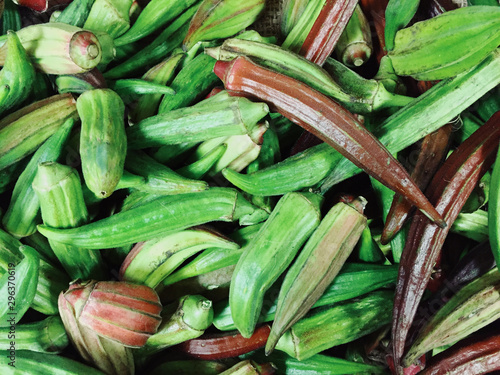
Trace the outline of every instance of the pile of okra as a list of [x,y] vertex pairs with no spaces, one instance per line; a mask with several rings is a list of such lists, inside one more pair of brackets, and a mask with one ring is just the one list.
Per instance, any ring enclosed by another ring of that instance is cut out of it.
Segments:
[[500,3],[496,0],[244,0],[0,0],[0,363],[5,374],[90,375],[177,374],[481,374],[500,370],[500,123]]

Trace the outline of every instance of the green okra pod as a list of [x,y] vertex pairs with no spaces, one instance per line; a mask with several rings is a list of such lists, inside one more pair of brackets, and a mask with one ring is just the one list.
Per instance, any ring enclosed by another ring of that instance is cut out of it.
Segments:
[[57,22],[65,23],[71,25],[79,27],[83,27],[87,19],[91,9],[95,0],[75,0],[70,3],[65,8],[57,18]]
[[[43,223],[53,228],[70,228],[82,225],[88,220],[88,212],[84,202],[79,176],[75,169],[53,162],[45,162],[39,164],[37,173],[33,181],[33,187],[39,199]],[[64,244],[49,238],[49,242],[59,260],[72,279],[80,278],[85,279],[93,278],[100,279],[104,274],[103,263],[99,252]]]
[[[167,59],[156,65],[145,73],[142,77],[143,80],[163,85],[170,85],[171,82],[179,65],[185,57],[185,53],[175,53]],[[157,114],[159,105],[161,101],[162,95],[160,94],[150,94],[146,95],[142,95],[137,101],[135,108],[131,111],[130,115],[134,122],[138,122],[146,118]]]
[[41,258],[46,260],[52,264],[59,265],[59,262],[52,249],[46,237],[45,237],[36,231],[32,234],[28,236],[23,238],[23,243],[33,248],[37,251]]
[[124,261],[120,270],[121,279],[132,282],[146,285],[155,288],[166,277],[175,270],[176,267],[189,257],[202,250],[212,248],[222,248],[228,250],[236,250],[239,246],[235,243],[217,233],[199,228],[192,228],[160,237],[141,243],[136,244]]
[[193,17],[198,7],[197,3],[188,9],[179,16],[156,37],[154,41],[149,44],[138,52],[120,64],[105,72],[104,76],[109,79],[114,79],[127,77],[140,71],[144,71],[158,63],[168,56],[168,54],[180,45],[186,34],[189,26],[189,20]]
[[479,100],[475,109],[480,119],[485,122],[496,112],[500,110],[500,89],[497,85],[497,87],[487,93],[484,97]]
[[94,32],[104,32],[113,38],[116,38],[126,32],[130,27],[129,13],[133,0],[95,0],[92,5],[92,6],[83,26],[84,29]]
[[385,44],[387,51],[392,51],[394,48],[394,42],[397,31],[407,26],[417,11],[420,1],[418,0],[389,0],[385,12],[385,23],[384,34]]
[[0,292],[6,297],[6,301],[0,309],[0,327],[14,327],[14,332],[16,325],[30,307],[34,299],[36,293],[39,276],[39,270],[40,260],[36,250],[27,246],[20,246],[19,251],[25,256],[18,264],[10,262],[6,271],[0,278]]
[[499,218],[497,215],[500,211],[500,155],[500,151],[497,151],[497,154],[493,168],[490,190],[490,203],[488,207],[488,232],[491,248],[495,258],[497,265],[500,265],[500,237]]
[[74,75],[60,75],[56,77],[55,83],[57,87],[57,91],[61,94],[69,93],[73,93],[80,94],[88,90],[94,89],[94,86],[90,83],[81,78]]
[[263,10],[265,5],[265,0],[251,0],[244,3],[237,0],[203,0],[201,4],[190,23],[189,30],[183,42],[184,49],[188,50],[199,41],[206,41],[225,38],[234,35],[243,30],[254,22]]
[[[16,350],[27,350],[44,353],[59,353],[68,346],[69,342],[61,318],[55,314],[37,322],[21,324],[17,325],[15,331],[15,344]],[[4,347],[8,348],[12,338],[8,340],[10,327],[0,328],[0,344]]]
[[143,95],[152,94],[174,95],[175,91],[171,88],[167,86],[160,84],[152,82],[147,81],[142,79],[120,79],[113,82],[109,87],[114,91],[121,97],[124,102],[129,103],[139,96]]
[[[346,263],[337,276],[319,299],[313,306],[313,308],[324,306],[358,297],[397,281],[398,265],[387,266],[374,264]],[[227,300],[215,305],[214,326],[220,330],[224,331],[233,330],[236,328],[231,316],[231,310]],[[258,319],[258,323],[268,322],[274,320],[277,305],[278,295],[278,290],[271,290],[269,292],[270,300]]]
[[368,334],[390,323],[392,315],[392,309],[393,291],[376,291],[354,300],[313,310],[307,315],[292,326],[277,343],[276,348],[299,360],[304,360],[328,348],[349,342]]
[[200,54],[184,66],[171,83],[171,88],[175,91],[174,95],[164,96],[159,106],[158,113],[164,113],[193,104],[196,100],[201,98],[220,81],[213,71],[216,60],[205,54]]
[[19,7],[11,0],[4,0],[4,9],[2,15],[2,19],[0,31],[1,31],[1,35],[6,35],[8,31],[18,31],[22,27],[20,14],[19,11]]
[[349,204],[340,201],[327,213],[309,239],[288,271],[281,286],[274,320],[270,334],[266,344],[266,354],[270,353],[284,332],[308,312],[329,286],[337,275],[354,248],[367,224],[367,220],[363,213],[366,202],[365,198],[360,197]]
[[[146,240],[194,226],[214,221],[224,221],[229,222],[242,219],[260,210],[244,199],[236,190],[228,188],[211,188],[201,192],[183,194],[182,200],[177,195],[157,197],[151,201],[115,214],[111,216],[77,228],[67,229],[59,229],[44,225],[38,227],[39,231],[50,239],[72,245],[95,249],[102,248],[111,248]],[[191,212],[187,216],[185,212]]]
[[127,135],[130,149],[138,149],[169,144],[176,144],[188,142],[198,142],[218,137],[234,135],[251,134],[258,121],[268,113],[269,109],[265,103],[255,103],[243,98],[231,98],[226,101],[215,103],[209,107],[201,106],[194,106],[175,110],[165,113],[150,117],[127,129]]
[[275,374],[276,368],[273,364],[269,363],[260,364],[252,360],[242,360],[230,368],[220,374],[225,375],[270,375]]
[[371,55],[373,50],[370,26],[366,17],[358,3],[349,21],[343,31],[335,47],[336,48],[336,52],[342,62],[349,67],[357,67],[362,65],[368,61]]
[[28,162],[27,158],[26,158],[12,164],[5,168],[0,171],[0,194],[4,193],[11,190],[15,184],[19,176],[25,168]]
[[83,176],[87,186],[98,198],[105,198],[111,195],[115,189],[123,173],[127,144],[124,119],[125,113],[125,107],[123,101],[116,93],[109,89],[96,89],[83,93],[77,100],[77,110],[82,122],[80,140],[80,153]]
[[46,141],[37,150],[24,170],[20,175],[13,190],[9,206],[2,220],[2,224],[7,231],[18,238],[27,236],[36,232],[36,225],[41,222],[37,218],[40,206],[37,196],[32,187],[32,183],[37,171],[38,164],[47,161],[57,161],[73,126],[74,120],[70,118]]
[[283,4],[282,12],[281,17],[281,32],[283,36],[286,36],[292,29],[295,25],[308,4],[308,0],[285,0]]
[[140,190],[157,194],[178,194],[201,191],[208,189],[208,184],[205,182],[186,178],[173,171],[169,168],[157,162],[145,153],[140,151],[132,151],[128,153],[125,166],[130,172],[138,174],[146,179],[146,183],[138,188]]
[[[470,213],[460,213],[450,229],[451,232],[459,234],[467,238],[473,239],[474,241],[481,242],[488,240],[489,236],[489,232],[488,217],[489,212],[480,209]],[[489,210],[495,210],[490,203]]]
[[215,164],[219,161],[224,154],[228,148],[226,144],[221,144],[213,149],[203,156],[198,160],[192,163],[177,170],[177,173],[187,178],[200,179],[213,168]]
[[0,72],[0,114],[4,113],[8,110],[17,106],[26,100],[32,88],[35,77],[35,71],[17,35],[13,32],[8,32],[6,45],[7,51],[7,55],[4,66]]
[[237,328],[245,338],[250,337],[254,330],[263,305],[265,293],[289,265],[300,248],[318,225],[320,221],[320,215],[319,208],[322,200],[320,196],[308,193],[290,193],[282,197],[257,235],[248,245],[238,261],[231,281],[229,301],[233,319]]
[[157,161],[163,164],[173,165],[171,164],[177,165],[184,161],[185,154],[198,145],[198,142],[184,142],[177,144],[160,146],[152,153],[152,157]]
[[0,170],[20,160],[34,151],[48,138],[52,135],[69,119],[76,119],[78,116],[75,101],[70,94],[63,94],[61,95],[56,95],[29,105],[3,118],[0,122]]
[[119,182],[118,183],[116,187],[116,190],[134,188],[139,189],[145,186],[146,182],[145,178],[141,176],[135,175],[125,170],[124,170]]

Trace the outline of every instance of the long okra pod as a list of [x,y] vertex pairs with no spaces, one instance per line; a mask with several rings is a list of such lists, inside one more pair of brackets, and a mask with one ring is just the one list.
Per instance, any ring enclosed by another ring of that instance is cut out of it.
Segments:
[[455,150],[438,171],[429,185],[428,192],[430,199],[436,203],[436,207],[443,215],[448,224],[447,228],[439,228],[431,223],[422,215],[417,213],[412,222],[404,251],[401,260],[393,314],[394,318],[392,328],[394,357],[397,368],[403,355],[407,334],[433,268],[450,227],[460,211],[475,185],[493,162],[492,157],[498,145],[500,137],[500,128],[498,124],[500,117],[500,111]]
[[[67,229],[58,229],[44,225],[38,227],[40,232],[50,239],[76,246],[83,246],[90,249],[111,248],[154,238],[158,236],[213,221],[224,221],[229,222],[241,219],[260,210],[244,199],[236,190],[228,188],[212,188],[201,192],[184,194],[182,200],[177,196],[162,196],[149,202],[92,223],[77,228]],[[185,212],[191,212],[187,216]]]
[[225,83],[227,88],[247,92],[273,104],[284,115],[329,144],[349,160],[361,167],[368,173],[389,187],[405,197],[441,226],[446,225],[441,217],[420,190],[411,179],[408,173],[376,138],[354,119],[353,115],[329,98],[298,81],[284,75],[276,73],[260,67],[243,57],[239,57],[232,63],[217,62],[216,67],[216,72]]

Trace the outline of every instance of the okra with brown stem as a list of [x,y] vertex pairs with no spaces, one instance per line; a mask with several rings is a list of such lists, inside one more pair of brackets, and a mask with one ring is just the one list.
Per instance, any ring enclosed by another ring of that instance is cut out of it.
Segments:
[[441,226],[446,225],[441,217],[420,190],[411,179],[408,173],[381,143],[377,138],[358,123],[351,113],[327,97],[295,79],[262,68],[243,57],[239,57],[231,63],[217,62],[215,71],[225,83],[227,88],[247,92],[273,105],[279,112],[325,141],[345,157],[357,165],[389,187],[407,198],[433,220]]

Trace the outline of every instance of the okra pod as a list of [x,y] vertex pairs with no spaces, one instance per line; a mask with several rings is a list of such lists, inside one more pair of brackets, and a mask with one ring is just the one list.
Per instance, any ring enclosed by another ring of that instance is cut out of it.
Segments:
[[29,105],[3,118],[0,122],[0,170],[12,164],[33,152],[48,138],[52,135],[69,119],[77,119],[76,102],[70,94],[64,94],[60,95],[56,95]]
[[276,369],[274,365],[270,363],[259,364],[252,360],[243,360],[220,374],[225,375],[271,375],[275,373]]
[[9,206],[2,220],[2,224],[7,231],[18,238],[28,236],[36,232],[36,226],[40,221],[36,219],[39,212],[40,205],[36,194],[32,187],[32,183],[37,171],[38,164],[47,161],[57,161],[60,155],[74,123],[73,119],[70,118],[46,141],[37,150],[24,170],[20,175],[13,190]]
[[[165,234],[214,221],[222,221],[229,222],[237,220],[241,220],[259,210],[243,198],[236,190],[228,188],[212,188],[201,192],[184,194],[182,201],[176,196],[161,196],[151,201],[111,216],[77,228],[67,229],[59,229],[44,225],[38,227],[39,231],[51,240],[92,249],[116,247],[136,242],[148,240]],[[190,211],[190,216],[184,213]]]
[[177,170],[177,173],[187,178],[200,179],[213,168],[215,164],[219,161],[226,151],[228,146],[225,144],[221,144],[210,151],[198,160],[192,163]]
[[367,224],[367,220],[363,213],[367,201],[363,198],[358,198],[350,204],[339,202],[327,213],[309,239],[293,264],[288,271],[281,286],[276,310],[276,314],[266,346],[266,354],[270,353],[284,332],[307,313],[322,295],[335,278],[354,248]]
[[394,42],[397,31],[407,26],[417,11],[420,1],[414,0],[389,0],[385,12],[385,27],[384,31],[385,41],[385,46],[388,52],[394,50]]
[[[478,242],[482,242],[489,239],[488,212],[480,209],[470,213],[460,213],[457,217],[450,230],[453,233],[461,234],[460,235]],[[490,210],[493,209],[490,202]]]
[[273,104],[284,115],[329,144],[345,157],[362,168],[385,185],[404,196],[442,227],[446,225],[441,217],[420,190],[411,179],[408,173],[381,143],[377,138],[356,121],[352,115],[346,110],[327,97],[298,81],[286,76],[269,71],[254,64],[244,57],[239,57],[230,64],[217,62],[215,70],[224,82],[227,88],[247,92]]
[[215,103],[209,107],[194,106],[175,110],[147,118],[127,129],[128,145],[131,149],[138,149],[169,144],[176,144],[188,142],[198,142],[223,136],[251,134],[258,121],[267,114],[269,110],[267,105],[263,103],[255,103],[243,98],[231,98],[219,103]]
[[283,4],[282,12],[281,17],[281,34],[286,37],[295,25],[307,6],[308,1],[304,0],[285,0]]
[[244,337],[250,337],[253,332],[262,308],[265,293],[272,285],[291,262],[299,249],[318,225],[320,221],[319,207],[322,199],[318,195],[308,194],[290,193],[282,197],[256,237],[250,242],[238,261],[231,281],[229,301],[233,320],[237,328]]
[[436,203],[436,207],[443,215],[448,224],[447,228],[438,228],[419,214],[414,217],[409,232],[405,248],[402,255],[395,300],[393,325],[392,330],[396,369],[402,356],[407,334],[433,268],[449,230],[473,188],[480,178],[491,166],[493,153],[496,149],[500,135],[500,129],[497,124],[500,117],[500,111],[497,116],[493,116],[489,121],[457,148],[436,173],[428,188],[428,193],[431,200]]
[[93,32],[104,32],[114,39],[126,32],[130,27],[129,13],[133,0],[118,1],[100,0],[95,0],[93,3],[84,25],[82,27]]
[[65,8],[57,18],[57,22],[59,22],[79,27],[83,27],[84,24],[87,19],[93,4],[95,0],[74,0]]

